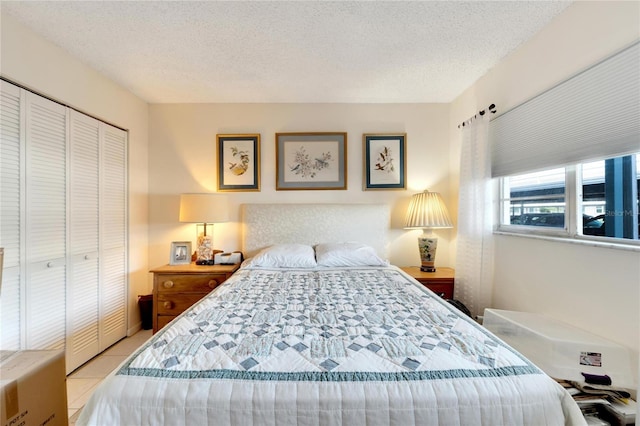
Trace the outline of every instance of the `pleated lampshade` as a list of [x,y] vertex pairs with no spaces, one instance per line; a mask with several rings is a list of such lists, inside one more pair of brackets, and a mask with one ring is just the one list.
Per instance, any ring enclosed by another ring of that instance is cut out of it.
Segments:
[[408,208],[405,219],[405,228],[410,229],[439,228],[452,228],[453,226],[446,207],[439,193],[426,191],[413,195]]

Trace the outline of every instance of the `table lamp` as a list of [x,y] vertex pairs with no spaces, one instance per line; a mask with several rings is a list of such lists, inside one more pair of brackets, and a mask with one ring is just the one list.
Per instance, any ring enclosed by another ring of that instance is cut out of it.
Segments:
[[435,272],[435,261],[437,245],[437,237],[434,236],[431,230],[435,228],[451,228],[453,227],[446,207],[439,193],[426,191],[413,195],[410,202],[405,219],[405,229],[423,229],[423,233],[418,239],[418,244],[421,262],[421,270],[425,272]]
[[[225,196],[217,194],[182,194],[180,198],[180,210],[179,221],[185,223],[195,223],[203,225],[203,234],[197,233],[197,253],[196,264],[201,265],[214,265],[213,236],[213,224],[228,221],[228,202]],[[207,233],[207,225],[209,224],[209,233]]]

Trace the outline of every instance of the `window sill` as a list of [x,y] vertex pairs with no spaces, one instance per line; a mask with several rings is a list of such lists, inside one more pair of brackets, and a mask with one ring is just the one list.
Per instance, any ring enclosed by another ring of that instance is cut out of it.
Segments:
[[623,243],[608,241],[604,241],[593,239],[586,237],[554,236],[550,235],[533,234],[529,233],[500,230],[494,231],[494,235],[500,235],[527,238],[573,244],[595,247],[629,251],[636,252],[640,252],[640,241],[633,240],[629,240],[629,242]]

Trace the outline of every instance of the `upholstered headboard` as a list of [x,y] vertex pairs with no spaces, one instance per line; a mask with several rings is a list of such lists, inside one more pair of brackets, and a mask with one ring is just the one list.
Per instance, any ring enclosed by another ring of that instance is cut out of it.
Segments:
[[246,257],[250,257],[267,246],[278,243],[299,243],[313,245],[326,242],[348,242],[355,241],[371,245],[380,256],[387,258],[388,232],[390,225],[390,217],[389,206],[380,204],[245,204],[241,206],[243,226],[243,251]]

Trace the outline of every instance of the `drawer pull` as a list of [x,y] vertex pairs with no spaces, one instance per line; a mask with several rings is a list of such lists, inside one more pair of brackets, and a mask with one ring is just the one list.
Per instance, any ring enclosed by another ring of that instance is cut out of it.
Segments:
[[164,282],[163,285],[166,288],[172,288],[174,285],[173,281],[169,280],[168,280]]
[[217,280],[210,280],[208,284],[208,285],[211,289],[215,288],[218,284]]
[[47,262],[46,267],[48,268],[52,268],[54,265],[54,263],[52,262]]
[[89,260],[90,258],[90,256],[89,255],[85,255],[84,258],[85,260]]
[[164,308],[167,309],[171,309],[173,307],[173,303],[170,301],[165,301],[163,304]]

